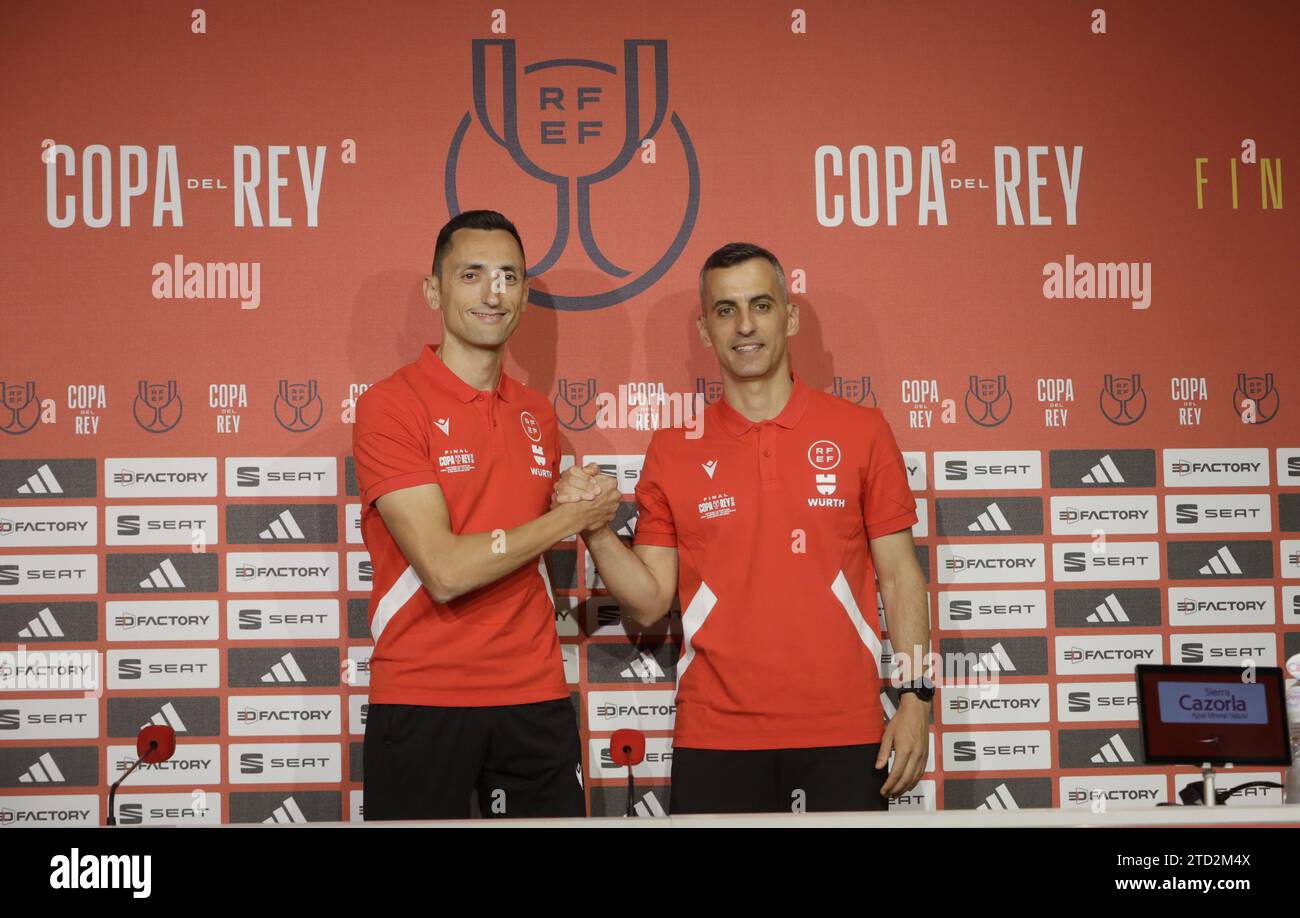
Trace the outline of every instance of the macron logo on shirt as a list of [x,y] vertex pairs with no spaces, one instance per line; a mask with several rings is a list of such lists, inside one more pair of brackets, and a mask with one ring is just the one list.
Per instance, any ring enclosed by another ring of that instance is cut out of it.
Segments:
[[449,422],[449,418],[442,418],[440,419],[435,419],[434,424],[445,436],[449,436],[449,430],[450,426]]
[[718,464],[718,460],[714,459],[701,464],[703,469],[712,480]]

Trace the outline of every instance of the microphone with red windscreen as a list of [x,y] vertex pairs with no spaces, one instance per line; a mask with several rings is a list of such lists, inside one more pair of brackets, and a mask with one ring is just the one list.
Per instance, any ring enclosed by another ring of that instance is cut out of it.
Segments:
[[626,766],[628,770],[628,790],[626,816],[633,816],[634,780],[632,767],[644,761],[646,740],[644,734],[637,730],[629,729],[621,729],[614,732],[610,739],[610,754],[614,766]]
[[171,726],[150,724],[142,728],[137,737],[136,749],[139,757],[110,788],[108,807],[107,826],[116,826],[115,807],[115,796],[118,788],[125,780],[142,762],[156,764],[167,761],[175,753],[176,745],[175,731]]

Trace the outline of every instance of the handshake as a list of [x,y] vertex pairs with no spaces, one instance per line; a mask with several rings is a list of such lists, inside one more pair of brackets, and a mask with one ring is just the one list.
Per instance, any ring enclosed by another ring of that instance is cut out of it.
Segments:
[[606,527],[615,517],[621,498],[616,481],[611,476],[602,474],[597,463],[591,463],[583,467],[574,466],[565,471],[555,485],[551,501],[551,510],[560,509],[573,515],[574,533],[580,532],[585,536],[591,535]]

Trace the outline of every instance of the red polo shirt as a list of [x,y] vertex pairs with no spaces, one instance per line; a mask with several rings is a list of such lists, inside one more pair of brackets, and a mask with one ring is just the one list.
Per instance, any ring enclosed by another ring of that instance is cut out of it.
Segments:
[[812,390],[795,377],[792,396],[778,417],[755,424],[721,400],[704,412],[702,437],[691,440],[683,429],[664,429],[653,434],[636,492],[639,508],[635,543],[677,548],[684,638],[677,670],[676,746],[719,749],[797,748],[877,743],[883,732],[879,669],[881,651],[874,574],[867,540],[911,527],[918,521],[902,455],[882,412]]
[[417,360],[365,391],[358,400],[352,441],[358,484],[363,503],[362,534],[374,567],[369,616],[375,647],[371,659],[370,702],[439,706],[492,706],[553,700],[568,697],[549,587],[541,562],[530,563],[491,584],[444,604],[435,602],[401,552],[373,502],[393,490],[437,483],[447,504],[452,532],[459,534],[512,529],[547,512],[559,461],[559,438],[554,410],[544,397],[503,373],[494,392],[479,392],[449,371],[429,345]]

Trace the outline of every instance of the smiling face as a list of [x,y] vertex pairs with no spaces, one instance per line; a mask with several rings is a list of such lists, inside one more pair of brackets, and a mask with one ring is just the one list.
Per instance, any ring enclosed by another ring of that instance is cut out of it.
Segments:
[[706,272],[703,287],[702,315],[697,321],[702,342],[715,352],[723,376],[738,381],[766,378],[779,372],[788,374],[787,353],[787,338],[799,330],[798,306],[787,301],[774,268],[766,259],[756,257],[722,268],[713,268]]
[[452,246],[442,260],[440,275],[425,277],[424,292],[431,308],[442,312],[445,334],[467,347],[493,349],[501,348],[515,330],[526,305],[528,288],[525,276],[524,254],[515,240],[507,231],[461,228],[452,233]]

